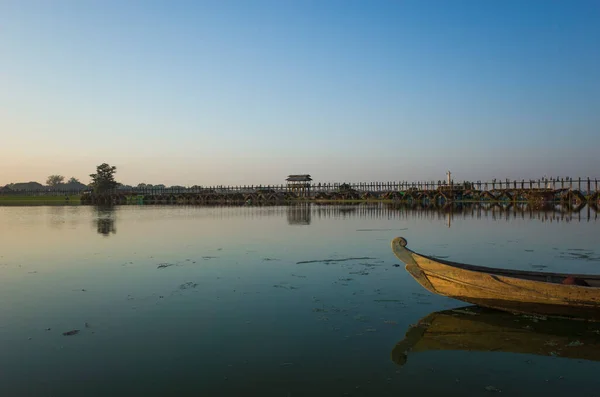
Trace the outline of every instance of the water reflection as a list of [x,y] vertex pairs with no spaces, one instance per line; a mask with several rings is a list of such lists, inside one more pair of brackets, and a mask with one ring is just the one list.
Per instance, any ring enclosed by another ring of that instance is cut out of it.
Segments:
[[509,204],[491,203],[457,203],[444,206],[397,204],[385,204],[375,203],[373,204],[339,205],[318,204],[312,206],[313,217],[322,218],[342,218],[351,217],[366,218],[408,219],[412,218],[438,220],[450,227],[455,219],[475,218],[479,219],[490,218],[494,220],[503,220],[520,219],[537,220],[545,222],[598,221],[598,208],[593,205],[576,207],[559,205],[531,206],[525,203]]
[[[450,228],[455,220],[471,218],[482,219],[489,219],[508,222],[514,219],[533,220],[552,223],[569,222],[598,222],[598,208],[594,205],[579,207],[555,205],[539,206],[531,206],[525,203],[509,203],[505,204],[497,203],[458,203],[441,206],[414,204],[364,203],[349,204],[329,203],[304,203],[285,206],[279,205],[216,205],[204,206],[184,205],[172,206],[179,209],[190,208],[196,209],[205,207],[217,209],[206,216],[217,219],[241,218],[245,219],[262,218],[268,216],[287,217],[289,225],[309,225],[320,219],[377,219],[402,220],[413,219],[438,221]],[[144,206],[146,210],[153,206]]]
[[117,231],[115,225],[115,206],[100,206],[96,207],[95,206],[96,214],[94,223],[98,233],[104,236],[108,236],[111,234],[116,234]]
[[467,306],[463,308],[434,312],[423,318],[415,325],[410,326],[403,340],[397,343],[391,353],[392,361],[401,366],[407,362],[407,356],[412,353],[428,351],[471,351],[517,353],[600,361],[600,324],[582,321],[517,315],[476,306]]
[[54,229],[61,229],[65,226],[66,220],[66,214],[67,206],[48,206],[46,209],[49,216],[47,218],[49,226]]
[[311,209],[309,203],[302,203],[302,204],[287,206],[287,221],[289,225],[310,225],[311,221]]

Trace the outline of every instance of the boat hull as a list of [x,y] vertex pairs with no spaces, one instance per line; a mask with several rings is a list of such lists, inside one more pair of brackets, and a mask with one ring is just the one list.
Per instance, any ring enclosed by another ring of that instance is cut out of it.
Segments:
[[425,288],[431,292],[481,306],[517,313],[526,313],[585,319],[593,321],[600,321],[600,288],[575,285],[565,285],[556,281],[569,275],[515,271],[487,268],[442,261],[416,253],[406,248],[406,240],[399,238],[392,241],[392,248],[396,256],[406,264],[406,270]]

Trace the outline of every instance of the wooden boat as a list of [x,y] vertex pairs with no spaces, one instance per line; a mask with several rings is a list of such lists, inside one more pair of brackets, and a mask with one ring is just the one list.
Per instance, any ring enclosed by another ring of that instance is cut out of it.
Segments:
[[523,271],[475,266],[443,260],[415,253],[406,247],[407,241],[401,237],[397,237],[391,243],[393,252],[406,266],[406,270],[425,288],[431,292],[481,306],[517,313],[530,313],[600,321],[600,276]]
[[518,315],[477,306],[469,306],[462,308],[431,313],[409,328],[404,339],[396,344],[391,353],[392,361],[399,365],[405,365],[409,353],[429,351],[457,351],[504,352],[600,361],[600,324],[588,322],[550,318],[543,320],[528,316]]

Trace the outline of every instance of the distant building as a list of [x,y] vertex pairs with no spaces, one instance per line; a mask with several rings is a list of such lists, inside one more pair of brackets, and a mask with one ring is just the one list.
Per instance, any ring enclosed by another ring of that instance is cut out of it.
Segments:
[[289,175],[287,179],[286,178],[287,184],[287,190],[296,193],[300,197],[310,197],[310,188],[312,179],[310,175],[306,174],[301,174],[299,175]]

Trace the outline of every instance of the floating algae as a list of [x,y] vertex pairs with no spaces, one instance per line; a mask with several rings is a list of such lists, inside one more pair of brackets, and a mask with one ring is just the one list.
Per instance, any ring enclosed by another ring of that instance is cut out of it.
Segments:
[[175,266],[177,264],[171,263],[161,263],[156,267],[159,269],[161,269],[166,268],[171,266]]
[[179,286],[179,289],[183,290],[191,288],[194,288],[199,284],[191,282],[187,282],[182,284]]
[[277,284],[273,285],[273,287],[278,288],[286,289],[291,290],[295,290],[299,288],[291,285],[284,285],[288,283],[280,283],[282,284]]
[[558,258],[562,259],[573,260],[596,261],[600,261],[600,257],[594,256],[594,252],[590,250],[574,249],[568,249],[572,252],[561,252]]
[[408,228],[402,228],[398,229],[356,229],[357,232],[368,232],[385,231],[401,231],[408,230]]
[[301,261],[295,263],[298,264],[302,264],[321,263],[328,264],[338,262],[343,262],[357,260],[374,260],[379,258],[365,257],[349,257],[351,258],[335,259],[323,259],[319,260]]

